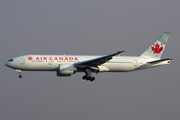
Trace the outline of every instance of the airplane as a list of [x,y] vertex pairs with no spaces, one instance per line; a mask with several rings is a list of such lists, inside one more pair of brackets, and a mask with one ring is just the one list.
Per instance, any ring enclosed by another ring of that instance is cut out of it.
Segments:
[[85,75],[81,78],[84,80],[91,81],[91,82],[95,80],[95,77],[92,76],[91,73],[112,72],[126,72],[140,70],[159,66],[163,65],[170,64],[170,60],[172,60],[172,58],[161,59],[161,56],[165,48],[167,41],[169,38],[170,32],[165,32],[150,46],[149,46],[147,50],[139,56],[116,56],[119,54],[125,51],[119,51],[115,53],[102,56],[94,55],[88,56],[90,55],[25,55],[12,58],[5,63],[6,66],[10,68],[15,69],[19,74],[19,78],[23,78],[21,72],[24,71],[56,71],[57,76],[63,77],[70,76],[75,73],[78,72],[85,72]]

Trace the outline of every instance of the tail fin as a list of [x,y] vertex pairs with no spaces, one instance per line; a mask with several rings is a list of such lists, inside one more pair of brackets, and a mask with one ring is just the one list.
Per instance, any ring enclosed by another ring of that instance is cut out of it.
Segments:
[[170,34],[170,32],[164,32],[150,47],[142,54],[139,56],[142,57],[151,58],[156,59],[160,59],[162,54],[164,50],[168,39]]

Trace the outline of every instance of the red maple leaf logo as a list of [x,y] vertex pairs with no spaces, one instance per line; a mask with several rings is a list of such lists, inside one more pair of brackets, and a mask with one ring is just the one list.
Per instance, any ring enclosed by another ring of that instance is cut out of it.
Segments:
[[30,61],[33,60],[33,57],[28,57],[29,62]]
[[161,54],[161,52],[163,49],[163,47],[159,47],[161,46],[157,43],[156,45],[153,46],[155,47],[151,46],[151,48],[154,54]]

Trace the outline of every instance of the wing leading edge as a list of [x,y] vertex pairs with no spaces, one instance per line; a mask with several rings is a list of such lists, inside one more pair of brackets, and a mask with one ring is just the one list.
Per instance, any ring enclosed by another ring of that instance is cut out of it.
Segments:
[[73,64],[77,67],[81,68],[92,67],[96,67],[107,62],[108,61],[112,59],[112,57],[117,55],[123,52],[126,52],[124,51],[118,51],[118,52],[111,54],[100,57],[93,59],[92,59],[85,61],[79,62],[75,64]]

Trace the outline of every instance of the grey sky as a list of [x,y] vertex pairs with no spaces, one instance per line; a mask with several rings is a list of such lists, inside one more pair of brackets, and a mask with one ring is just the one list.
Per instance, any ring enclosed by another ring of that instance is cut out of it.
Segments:
[[[0,57],[1,61],[0,68],[0,97],[0,120],[55,120],[59,119],[66,120],[122,120],[179,120],[180,116],[180,82],[179,65],[178,61],[180,61],[179,48],[180,43],[179,39],[180,29],[180,0],[174,0],[110,0],[56,0],[52,1],[46,0],[0,0]],[[19,80],[17,72],[6,67],[4,63],[9,59],[16,56],[28,54],[69,54],[92,55],[103,55],[113,53],[122,50],[127,51],[121,55],[133,55],[137,56],[144,52],[163,32],[171,32],[171,34],[162,58],[174,57],[170,65],[133,72],[125,73],[104,73],[95,75],[96,79],[93,83],[81,80],[84,73],[79,73],[66,78],[57,77],[55,72],[23,72],[23,78]]]

